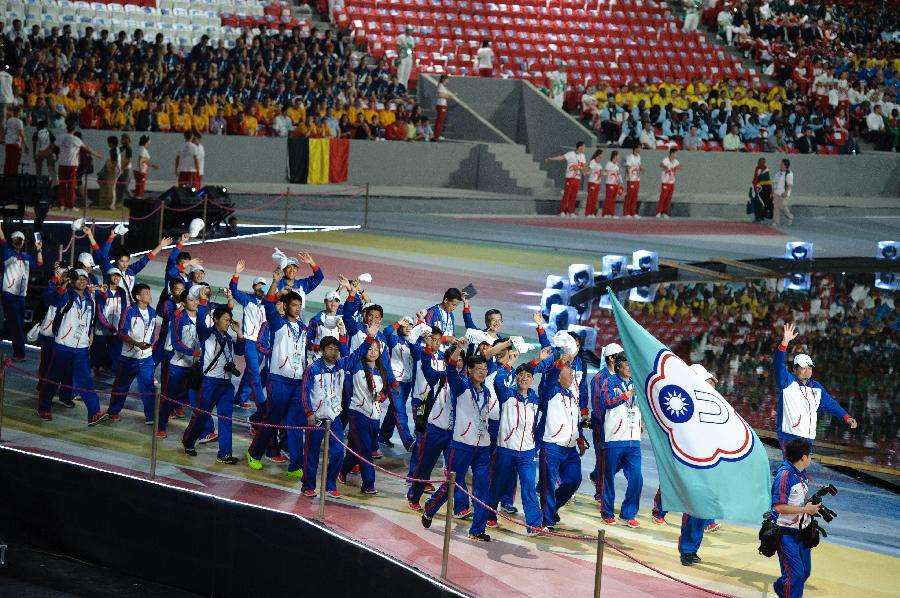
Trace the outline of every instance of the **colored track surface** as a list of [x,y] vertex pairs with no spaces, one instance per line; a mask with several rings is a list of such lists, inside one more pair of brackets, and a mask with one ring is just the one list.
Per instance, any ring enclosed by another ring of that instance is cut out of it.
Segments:
[[477,216],[472,219],[534,227],[543,227],[635,235],[757,235],[778,236],[783,233],[767,225],[721,220],[671,219],[644,218],[640,219],[620,219],[543,217]]

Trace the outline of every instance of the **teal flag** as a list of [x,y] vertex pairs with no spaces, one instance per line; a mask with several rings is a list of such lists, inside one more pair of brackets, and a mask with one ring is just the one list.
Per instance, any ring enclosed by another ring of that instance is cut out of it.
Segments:
[[771,509],[770,494],[771,475],[765,449],[751,427],[715,389],[693,372],[687,364],[631,318],[612,292],[608,293],[621,341],[629,362],[642,418],[652,445],[659,473],[663,507],[667,510],[682,512],[702,518],[717,518],[758,523],[765,512]]

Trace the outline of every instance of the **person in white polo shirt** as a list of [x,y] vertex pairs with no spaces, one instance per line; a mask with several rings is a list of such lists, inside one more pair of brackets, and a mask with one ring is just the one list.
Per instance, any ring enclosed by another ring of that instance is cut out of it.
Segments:
[[790,159],[783,159],[773,181],[774,207],[773,221],[776,226],[780,225],[782,213],[788,218],[788,225],[793,225],[794,218],[787,204],[791,194],[794,182],[794,178],[793,173],[790,168]]
[[668,156],[664,158],[660,164],[661,171],[661,185],[656,214],[656,218],[669,218],[669,210],[674,191],[676,175],[681,168],[680,162],[676,159],[677,148],[674,147],[669,149]]
[[184,135],[185,140],[181,146],[176,156],[175,164],[175,168],[177,175],[177,186],[194,187],[199,169],[199,158],[197,148],[193,141],[193,133],[185,130]]
[[56,140],[59,148],[58,165],[58,193],[57,198],[62,210],[75,209],[76,191],[78,180],[77,172],[79,163],[80,150],[84,148],[88,153],[99,159],[103,159],[101,155],[85,144],[82,139],[74,134],[77,126],[77,119],[72,118],[67,121],[67,131]]
[[4,127],[8,108],[15,103],[15,97],[13,87],[13,78],[9,71],[11,66],[4,63],[0,69],[0,127]]
[[638,196],[640,188],[640,176],[644,169],[642,165],[640,155],[641,149],[641,145],[635,145],[626,159],[627,182],[626,193],[623,208],[623,216],[626,218],[640,218],[637,213],[638,207]]
[[577,141],[574,150],[565,153],[565,154],[549,157],[544,160],[548,162],[555,161],[566,161],[565,181],[563,195],[561,199],[559,215],[564,216],[569,215],[574,217],[576,213],[577,196],[580,189],[582,172],[587,168],[586,161],[584,153],[585,145],[583,141]]
[[474,58],[474,65],[478,72],[479,76],[484,77],[491,77],[493,73],[493,65],[494,53],[490,46],[490,40],[484,39]]
[[25,143],[24,126],[22,120],[18,118],[19,110],[18,106],[14,105],[7,109],[10,117],[5,120],[4,131],[5,157],[4,170],[4,175],[9,176],[17,174],[23,152],[27,154],[29,149]]

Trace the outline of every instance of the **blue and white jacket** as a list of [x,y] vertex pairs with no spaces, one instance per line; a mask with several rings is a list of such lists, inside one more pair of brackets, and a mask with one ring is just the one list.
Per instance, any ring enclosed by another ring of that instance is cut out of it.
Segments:
[[[456,365],[457,355],[448,361],[447,368],[444,373],[450,390],[450,403],[452,407],[453,433],[452,441],[474,447],[485,447],[490,445],[490,436],[488,426],[488,418],[493,394],[487,385],[483,383],[479,391],[467,376],[457,371]],[[433,376],[433,372],[429,373],[430,363],[423,361],[423,370],[426,374]]]
[[292,322],[286,317],[279,314],[276,308],[276,296],[270,291],[264,301],[266,320],[271,348],[269,359],[269,374],[292,380],[302,380],[306,367],[307,326],[298,318],[297,322]]
[[530,388],[523,397],[514,384],[512,387],[504,386],[497,389],[504,391],[498,398],[500,405],[500,422],[497,442],[499,447],[520,452],[530,451],[536,448],[536,440],[535,435],[541,407],[537,393]]
[[55,276],[49,282],[42,296],[42,300],[47,306],[47,310],[41,322],[39,330],[39,336],[54,338],[54,322],[57,309],[53,303],[54,298],[56,297],[58,288]]
[[121,319],[128,303],[126,290],[120,287],[115,289],[111,288],[104,292],[98,290],[95,295],[97,307],[97,320],[95,328],[95,334],[103,336],[113,336],[118,334],[118,330]]
[[169,333],[168,337],[171,341],[173,354],[169,364],[185,368],[190,368],[196,363],[200,353],[200,348],[197,330],[197,322],[199,311],[192,316],[186,309],[177,309],[169,325]]
[[605,416],[605,410],[602,403],[603,397],[601,390],[604,386],[608,378],[614,373],[609,369],[608,365],[603,365],[596,375],[592,378],[589,390],[590,394],[589,397],[591,412],[591,417],[593,422],[602,424]]
[[[391,396],[394,391],[389,382],[383,379],[378,368],[371,368],[365,361],[365,354],[359,353],[358,348],[353,352],[360,358],[351,360],[345,365],[344,369],[350,389],[349,404],[349,409],[360,413],[373,420],[380,420],[386,409],[385,403]],[[368,336],[360,346],[373,344],[376,340]],[[370,375],[374,388],[369,388]],[[390,369],[385,371],[389,375]]]
[[27,295],[30,268],[37,266],[37,262],[34,257],[23,251],[16,251],[5,239],[0,241],[0,251],[2,255],[3,267],[2,292],[23,297]]
[[208,325],[206,315],[206,309],[198,309],[196,321],[198,339],[201,351],[200,364],[205,377],[230,380],[230,375],[223,369],[226,363],[234,361],[234,339],[229,332],[222,334],[213,326]]
[[597,405],[599,410],[595,412],[602,423],[600,430],[600,442],[605,446],[640,446],[640,442],[642,422],[636,394],[629,400],[624,393],[635,388],[632,379],[624,379],[617,374],[608,374],[605,379],[603,384],[599,389],[598,396],[594,398],[593,403]]
[[[139,360],[152,358],[156,329],[156,312],[151,306],[141,310],[137,303],[133,302],[124,312],[119,322],[118,335],[122,342],[121,357]],[[146,349],[141,349],[124,342],[128,339],[138,342],[146,342],[151,346]]]
[[318,358],[309,366],[304,374],[301,390],[300,402],[306,416],[314,416],[316,420],[327,420],[334,421],[341,413],[343,409],[343,388],[346,371],[362,358],[369,349],[369,344],[364,342],[353,354],[346,355],[346,342],[343,342],[341,348],[343,355],[335,364],[329,366],[323,358]]
[[94,299],[86,289],[81,296],[72,288],[65,286],[57,289],[50,305],[56,308],[53,326],[55,343],[59,348],[67,350],[87,350],[92,341],[95,315],[96,311]]
[[[771,491],[773,511],[776,505],[782,504],[796,506],[802,506],[806,500],[808,488],[808,479],[806,473],[800,471],[791,463],[785,460],[779,466],[775,472]],[[810,516],[802,515],[793,515],[777,514],[776,523],[780,526],[797,529],[807,526],[811,520]]]
[[786,348],[780,346],[775,349],[773,360],[774,372],[777,385],[777,421],[779,425],[777,432],[779,437],[799,437],[813,440],[816,436],[818,412],[825,412],[842,419],[846,422],[850,417],[847,413],[817,380],[810,379],[807,383],[801,383],[792,373],[788,372],[785,362]]
[[542,382],[547,381],[539,395],[541,416],[538,426],[539,436],[542,442],[568,448],[577,446],[577,440],[583,436],[580,425],[580,410],[577,397],[572,388],[563,388],[559,382],[559,375],[565,365],[557,360],[545,373]]
[[239,277],[235,275],[230,279],[229,288],[236,302],[242,306],[243,310],[241,324],[241,331],[246,341],[253,342],[258,338],[259,332],[262,325],[266,320],[266,311],[264,305],[264,299],[259,297],[254,293],[249,293],[238,290]]
[[412,342],[407,338],[400,335],[395,325],[385,327],[383,334],[390,352],[390,362],[394,377],[399,382],[409,382],[413,380],[415,372],[415,364],[416,360],[414,354],[417,343]]
[[416,346],[417,359],[416,364],[416,375],[414,383],[413,392],[421,402],[426,402],[429,392],[434,391],[434,402],[427,423],[443,430],[450,430],[453,425],[452,403],[450,399],[450,390],[446,378],[446,362],[444,358],[444,352],[439,349],[434,351]]
[[[152,251],[131,262],[124,272],[120,286],[127,291],[126,297],[129,297],[132,289],[137,281],[135,276],[143,270],[156,255]],[[103,270],[103,275],[110,267],[115,267],[115,263],[111,261],[109,256],[113,237],[108,237],[102,245],[96,245],[92,246],[92,253],[96,264]]]

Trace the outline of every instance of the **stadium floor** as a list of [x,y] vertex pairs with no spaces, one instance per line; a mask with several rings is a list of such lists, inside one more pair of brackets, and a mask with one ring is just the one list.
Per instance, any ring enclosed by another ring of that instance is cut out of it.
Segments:
[[[699,259],[713,255],[733,257],[780,255],[787,237],[774,231],[760,236],[734,230],[722,235],[712,222],[708,233],[693,228],[640,236],[646,221],[628,222],[635,228],[623,231],[569,230],[523,221],[395,214],[370,216],[370,231],[287,234],[190,247],[193,254],[204,259],[208,279],[214,287],[224,286],[238,257],[247,259],[247,277],[270,272],[272,246],[288,251],[310,250],[325,270],[326,283],[310,297],[312,313],[340,274],[372,273],[371,295],[387,307],[386,322],[436,302],[445,287],[473,283],[479,292],[473,301],[476,312],[491,305],[506,313],[507,332],[531,335],[530,315],[548,273],[563,272],[572,261],[598,261],[601,254],[647,247],[675,259]],[[812,471],[815,485],[833,482],[842,492],[827,502],[840,516],[830,527],[832,534],[813,554],[814,567],[809,589],[822,596],[893,595],[900,582],[900,542],[893,526],[900,511],[898,496],[816,465]],[[593,585],[594,544],[558,538],[530,540],[507,524],[495,534],[499,541],[484,545],[464,540],[467,524],[457,521],[452,547],[451,582],[478,595],[540,595],[559,587],[573,588],[572,595],[586,595]],[[756,554],[756,528],[725,522],[725,529],[707,537],[702,548],[703,564],[687,570],[676,559],[677,526],[655,527],[649,520],[650,503],[658,483],[650,450],[644,452],[644,488],[640,519],[644,529],[607,528],[608,535],[634,556],[698,585],[737,595],[767,595],[778,572],[777,561]],[[122,424],[85,428],[83,407],[67,410],[54,406],[54,422],[41,422],[35,416],[33,385],[11,372],[7,382],[4,440],[19,446],[139,474],[147,471],[150,431],[142,424],[136,400],[130,398]],[[378,474],[379,497],[362,497],[351,487],[342,488],[347,500],[328,504],[328,524],[431,573],[438,572],[442,524],[425,531],[404,504],[404,482]],[[173,484],[312,515],[316,502],[300,496],[297,483],[289,483],[277,466],[267,463],[263,472],[214,464],[214,448],[202,447],[198,458],[192,460],[176,448],[184,421],[176,421],[161,451],[159,474]],[[820,226],[815,222],[800,224],[790,232],[816,235],[817,249],[827,255],[871,255],[875,241],[896,236],[900,220],[881,219]],[[603,589],[614,595],[701,595],[698,591],[661,577],[607,550]],[[591,450],[583,460],[584,482],[572,505],[564,509],[564,530],[595,534],[599,521],[587,475],[594,465]],[[352,224],[334,209],[329,214],[292,214],[291,224]],[[162,255],[141,277],[158,289],[163,267]],[[402,474],[401,455],[394,449],[380,464]],[[235,428],[235,455],[242,454],[249,437],[244,429]],[[24,368],[36,370],[36,355],[30,354]],[[624,495],[623,479],[617,480],[617,495]],[[265,222],[266,213],[257,212],[253,219]]]

